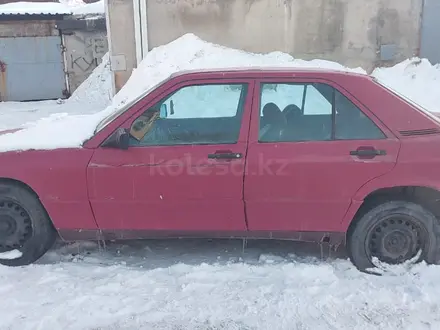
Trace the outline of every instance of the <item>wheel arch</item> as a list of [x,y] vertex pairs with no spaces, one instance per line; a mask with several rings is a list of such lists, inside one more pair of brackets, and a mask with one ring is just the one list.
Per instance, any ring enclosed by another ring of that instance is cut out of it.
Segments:
[[421,205],[431,212],[440,220],[440,190],[432,187],[419,185],[403,185],[401,186],[385,187],[376,189],[367,194],[359,207],[352,217],[347,229],[347,238],[349,237],[358,222],[366,212],[379,205],[387,201],[392,201],[403,200]]
[[37,193],[31,186],[24,182],[20,180],[12,178],[4,177],[0,177],[0,185],[1,183],[19,186],[27,190],[32,193],[35,197],[39,199],[39,195]]
[[38,201],[40,203],[53,226],[55,227],[55,225],[47,209],[44,204],[40,198],[39,194],[30,185],[25,182],[18,179],[6,177],[0,177],[0,184],[5,184],[14,185],[22,188],[26,190],[34,196]]

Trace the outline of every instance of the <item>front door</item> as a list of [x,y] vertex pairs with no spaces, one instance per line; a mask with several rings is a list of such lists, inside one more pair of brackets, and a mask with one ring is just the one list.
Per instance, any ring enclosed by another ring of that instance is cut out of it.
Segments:
[[222,80],[218,81],[197,81],[185,82],[171,88],[163,99],[150,103],[140,117],[132,118],[123,126],[131,130],[130,146],[128,150],[98,148],[94,154],[88,169],[90,199],[94,214],[101,229],[116,230],[145,230],[155,234],[181,232],[192,233],[210,231],[246,231],[243,195],[243,181],[253,88],[253,81]]
[[327,81],[319,82],[315,79],[293,79],[282,81],[275,80],[261,81],[255,86],[254,114],[252,118],[245,183],[245,199],[249,230],[254,231],[342,231],[341,222],[351,202],[352,197],[360,187],[370,180],[390,171],[395,165],[399,147],[399,141],[348,93],[339,91],[338,87]]

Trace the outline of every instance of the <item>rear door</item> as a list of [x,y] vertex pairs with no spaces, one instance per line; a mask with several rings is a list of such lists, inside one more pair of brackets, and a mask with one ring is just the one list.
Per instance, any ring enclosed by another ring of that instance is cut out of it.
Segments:
[[222,80],[185,81],[173,87],[148,105],[123,125],[132,133],[129,150],[97,148],[88,168],[90,199],[99,227],[104,230],[143,230],[148,232],[143,234],[139,232],[139,236],[154,234],[187,233],[214,231],[246,231],[243,195],[243,183],[253,88],[253,80]]
[[395,165],[400,144],[397,138],[349,93],[331,82],[314,79],[291,78],[293,79],[271,79],[257,81],[251,127],[245,182],[245,199],[249,230],[254,231],[342,231],[341,222],[351,202],[351,198],[360,187],[367,182],[390,171]]

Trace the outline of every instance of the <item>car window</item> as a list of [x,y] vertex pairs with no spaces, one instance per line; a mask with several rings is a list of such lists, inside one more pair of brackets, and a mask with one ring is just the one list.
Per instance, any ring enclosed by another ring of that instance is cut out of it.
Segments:
[[[262,142],[324,140],[330,140],[332,131],[332,110],[331,95],[328,101],[321,92],[327,90],[327,94],[331,93],[331,87],[323,84],[316,84],[312,85],[304,84],[275,84],[276,88],[268,89],[263,83],[262,87],[260,107],[260,124],[259,141]],[[317,86],[322,91],[318,91]]]
[[340,140],[377,139],[382,139],[387,137],[384,134],[371,119],[370,119],[350,100],[338,91],[335,91],[335,108],[336,112],[335,121],[335,139]]
[[259,142],[266,142],[326,141],[337,139],[341,140],[348,139],[381,139],[386,137],[382,131],[357,107],[341,93],[329,85],[321,83],[308,83],[304,84],[261,84]]
[[[326,99],[323,94],[321,94],[315,86],[311,85],[307,85],[306,88],[305,100],[304,111],[304,115],[332,115],[332,102]],[[329,86],[322,84],[318,85],[323,89],[329,90]]]
[[138,118],[134,121],[130,129],[130,146],[169,145],[204,144],[232,144],[238,141],[247,90],[247,84],[208,84],[206,85],[196,85],[184,87],[171,94],[147,110]]

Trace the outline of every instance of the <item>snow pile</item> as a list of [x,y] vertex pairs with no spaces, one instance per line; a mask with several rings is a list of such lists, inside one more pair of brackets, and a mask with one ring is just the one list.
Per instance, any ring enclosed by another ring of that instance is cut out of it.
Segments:
[[[133,71],[131,78],[105,109],[96,113],[99,109],[76,115],[78,111],[68,111],[64,114],[57,114],[30,124],[26,125],[26,129],[13,133],[0,136],[0,151],[34,149],[53,149],[65,147],[80,147],[82,143],[93,135],[98,124],[126,104],[131,102],[144,94],[173,73],[181,70],[215,68],[242,67],[262,67],[269,66],[273,67],[322,68],[366,74],[362,68],[351,69],[334,62],[323,60],[314,60],[308,61],[296,59],[289,55],[281,52],[274,52],[266,54],[255,54],[225,47],[204,41],[192,34],[187,34],[166,45],[158,47],[149,52],[137,69]],[[408,61],[391,68],[375,70],[374,74],[379,80],[426,106],[433,111],[439,108],[438,93],[432,93],[428,102],[426,92],[440,90],[438,76],[439,69],[422,61],[420,65],[411,65]],[[108,66],[101,66],[90,80],[86,81],[73,96],[73,102],[78,105],[78,110],[82,109],[82,104],[90,104],[89,98],[106,98],[111,85],[111,78],[103,78],[105,83],[102,83],[99,72],[108,72]],[[101,76],[111,77],[105,74]]]
[[381,83],[402,94],[424,108],[432,112],[440,112],[440,63],[434,66],[426,59],[413,58],[404,61],[390,68],[379,68],[373,71],[372,75],[378,79]]
[[152,50],[134,71],[129,81],[114,98],[113,109],[106,109],[111,112],[122,104],[129,102],[153,87],[160,82],[169,77],[173,73],[184,70],[213,68],[211,69],[234,67],[286,67],[309,68],[321,68],[360,73],[366,73],[362,68],[351,69],[334,62],[323,60],[315,60],[307,61],[293,58],[292,56],[281,52],[274,52],[266,54],[256,54],[229,48],[207,42],[199,38],[192,34],[187,34],[166,45],[158,47]]
[[66,102],[69,105],[86,103],[93,105],[102,106],[97,111],[101,110],[109,105],[112,98],[112,76],[109,58],[109,54],[107,52],[102,58],[102,62],[96,67],[92,73],[74,92]]
[[33,14],[37,15],[40,14],[53,15],[57,15],[61,14],[68,15],[72,13],[70,8],[66,5],[61,3],[49,2],[45,3],[45,2],[38,3],[32,2],[16,2],[14,3],[8,3],[0,5],[0,15],[16,15]]

